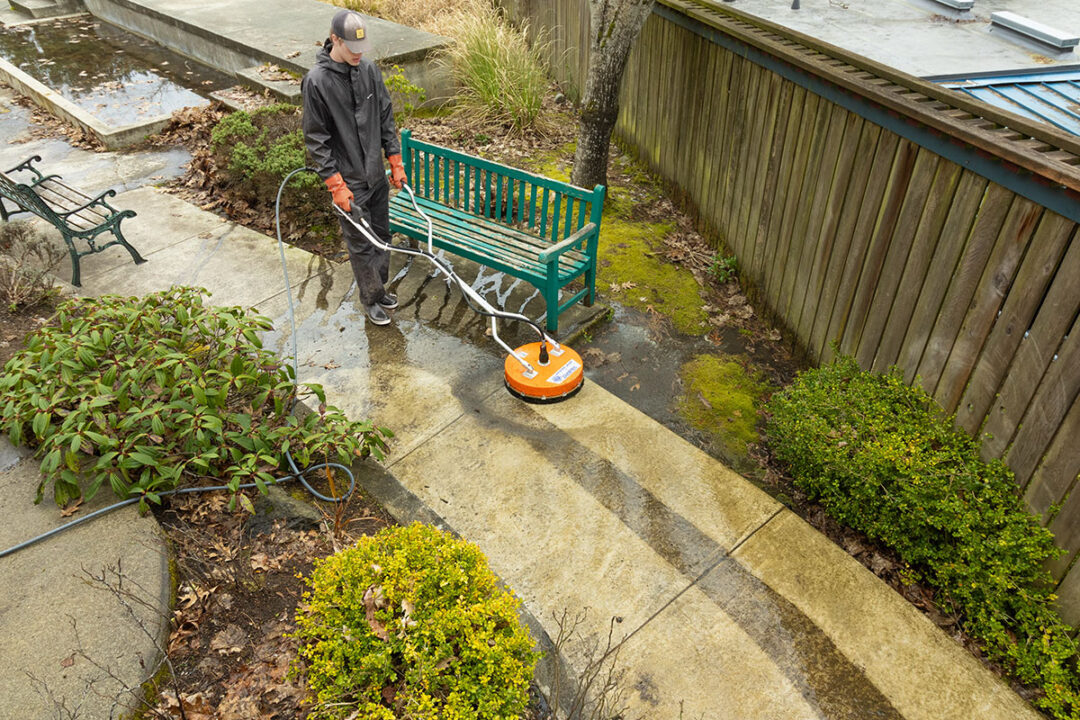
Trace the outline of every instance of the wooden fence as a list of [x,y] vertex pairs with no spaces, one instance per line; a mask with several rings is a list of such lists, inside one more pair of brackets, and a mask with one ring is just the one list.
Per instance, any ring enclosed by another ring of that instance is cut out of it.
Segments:
[[[1073,568],[1080,549],[1080,493],[1070,494],[1080,474],[1080,147],[1077,137],[1010,114],[733,9],[696,0],[661,0],[642,31],[624,76],[618,134],[645,163],[665,179],[699,219],[703,230],[737,254],[742,277],[757,305],[767,307],[813,361],[828,361],[837,347],[868,369],[901,368],[909,382],[920,382],[966,431],[983,436],[985,455],[1003,458],[1014,471],[1029,506],[1042,515],[1068,554],[1052,565],[1067,620],[1080,622],[1080,567]],[[508,0],[510,13],[549,34],[552,71],[567,84],[582,89],[587,63],[589,22],[587,0]]]

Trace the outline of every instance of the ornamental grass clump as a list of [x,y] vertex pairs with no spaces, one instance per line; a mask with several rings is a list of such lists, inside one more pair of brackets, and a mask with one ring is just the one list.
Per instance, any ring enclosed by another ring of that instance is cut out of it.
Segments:
[[537,657],[530,636],[517,617],[519,601],[509,590],[501,588],[479,548],[430,527],[418,524],[386,529],[316,563],[296,616],[300,649],[292,672],[304,675],[314,696],[313,718],[499,720],[517,718],[526,708],[530,681]]
[[[271,321],[237,307],[211,307],[202,303],[206,290],[180,287],[142,297],[73,298],[60,305],[51,321],[30,337],[27,347],[9,360],[0,379],[0,427],[14,443],[31,445],[41,459],[42,478],[35,502],[40,502],[49,483],[58,506],[81,497],[88,500],[105,484],[120,498],[140,497],[140,506],[160,501],[160,493],[184,486],[226,483],[233,492],[230,508],[238,501],[251,510],[249,498],[237,492],[242,483],[254,482],[262,490],[282,473],[286,450],[301,468],[333,458],[347,465],[356,457],[382,457],[389,432],[368,422],[352,422],[337,409],[326,405],[322,388],[316,385],[294,386],[292,369],[260,344],[259,333],[271,329]],[[291,412],[298,391],[318,397],[319,409],[301,417]]]
[[455,40],[441,57],[441,61],[449,70],[459,88],[456,113],[479,125],[498,124],[519,132],[537,125],[549,84],[544,57],[546,46],[543,39],[534,39],[530,45],[527,26],[517,30],[508,24],[493,7],[461,13],[454,19],[451,35]]
[[1023,683],[1042,688],[1035,704],[1057,718],[1080,718],[1080,676],[1077,671],[1077,644],[1053,608],[1052,582],[1043,562],[1057,555],[1052,536],[1023,506],[1013,474],[1000,460],[981,461],[977,442],[955,428],[925,391],[907,385],[896,369],[881,376],[861,371],[853,359],[845,357],[829,365],[801,373],[794,383],[769,401],[768,441],[777,457],[789,465],[795,484],[823,506],[832,517],[895,550],[913,573],[938,590],[939,601],[947,611],[959,614],[965,630],[980,643],[988,655]]

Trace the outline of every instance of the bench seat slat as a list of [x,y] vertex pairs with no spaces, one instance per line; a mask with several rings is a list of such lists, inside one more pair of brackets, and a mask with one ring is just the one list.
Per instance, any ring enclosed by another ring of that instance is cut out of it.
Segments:
[[[441,208],[429,206],[422,209],[432,218],[435,244],[451,251],[468,250],[492,261],[517,268],[542,281],[546,278],[546,265],[538,260],[538,249],[533,237],[476,217],[468,221],[452,217]],[[427,224],[401,201],[391,202],[391,226],[426,243]],[[588,259],[582,252],[569,251],[560,257],[558,266],[560,279],[566,279],[581,273],[588,265]]]
[[[506,235],[522,246],[530,248],[535,255],[550,248],[554,243],[548,239],[529,232],[523,228],[510,226],[495,219],[479,218],[456,208],[449,207],[423,198],[417,198],[417,203],[426,213],[446,216],[448,222],[458,222],[465,226],[469,226],[474,223],[481,223],[482,230],[499,236]],[[390,200],[390,205],[400,214],[407,216],[416,216],[411,203],[405,196],[400,195]],[[581,258],[587,257],[582,253]]]

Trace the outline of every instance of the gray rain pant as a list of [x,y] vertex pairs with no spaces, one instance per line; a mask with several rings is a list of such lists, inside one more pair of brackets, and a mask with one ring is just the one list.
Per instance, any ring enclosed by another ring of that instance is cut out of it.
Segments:
[[[389,251],[378,249],[347,221],[339,216],[339,220],[361,302],[368,306],[377,303],[385,294],[384,284],[389,280]],[[375,187],[363,187],[349,183],[349,189],[353,192],[352,211],[356,220],[361,216],[367,220],[377,238],[386,244],[391,242],[388,208],[389,186],[386,181]]]

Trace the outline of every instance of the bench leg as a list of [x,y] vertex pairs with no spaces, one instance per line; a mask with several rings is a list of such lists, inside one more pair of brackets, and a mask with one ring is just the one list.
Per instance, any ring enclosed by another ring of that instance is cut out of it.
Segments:
[[113,233],[118,240],[127,250],[131,256],[135,264],[144,264],[146,261],[132,245],[127,242],[122,233],[118,223],[113,229]]
[[553,334],[557,332],[558,328],[559,304],[559,289],[556,283],[549,282],[543,290],[547,311],[546,316],[546,326],[548,331]]
[[68,236],[64,234],[63,238],[68,248],[72,263],[72,285],[76,287],[81,287],[80,256],[72,239]]
[[594,304],[595,298],[595,293],[597,265],[594,259],[586,273],[584,278],[588,292],[584,300],[584,305],[590,307]]
[[7,222],[9,218],[9,214],[6,208],[2,199],[0,199],[0,218],[3,222]]

